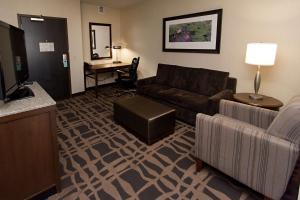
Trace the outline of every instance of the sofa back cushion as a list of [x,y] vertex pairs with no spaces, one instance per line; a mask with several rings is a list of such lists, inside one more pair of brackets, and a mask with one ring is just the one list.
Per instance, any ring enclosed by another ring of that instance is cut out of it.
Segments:
[[169,86],[189,91],[208,96],[211,96],[225,89],[227,84],[229,73],[220,71],[212,70],[201,68],[193,68],[185,67],[174,65],[159,64],[157,72],[157,83],[169,85]]
[[270,126],[267,131],[270,134],[281,138],[287,140],[291,142],[299,145],[300,143],[300,96],[296,96],[289,101],[286,106],[283,107],[279,112],[277,116],[274,120]]

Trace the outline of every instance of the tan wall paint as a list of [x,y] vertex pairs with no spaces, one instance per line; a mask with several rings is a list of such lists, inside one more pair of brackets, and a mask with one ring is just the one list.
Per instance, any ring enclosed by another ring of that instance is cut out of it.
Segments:
[[[140,78],[155,75],[158,62],[194,67],[201,67],[229,71],[232,76],[238,78],[237,92],[253,92],[253,80],[255,75],[256,67],[251,66],[244,63],[247,42],[276,42],[278,45],[278,49],[276,65],[272,67],[262,69],[262,83],[260,92],[264,94],[273,96],[285,102],[292,96],[300,93],[300,36],[300,0],[253,0],[251,1],[241,0],[155,0],[144,1],[130,8],[121,10],[121,18],[122,40],[127,43],[127,49],[123,49],[122,56],[126,61],[130,61],[133,56],[141,56],[140,69]],[[167,17],[204,11],[223,8],[223,22],[221,48],[221,52],[219,55],[207,54],[175,53],[168,53],[162,52],[162,18]]]
[[80,92],[84,90],[83,77],[83,69],[82,65],[83,61],[82,54],[82,36],[81,29],[80,6],[80,0],[8,0],[0,0],[0,20],[4,21],[13,25],[18,26],[17,14],[22,14],[41,15],[47,16],[67,18],[68,28],[68,35],[69,45],[71,77],[72,93]]
[[[90,50],[89,26],[89,22],[102,23],[107,23],[112,25],[112,43],[113,45],[119,43],[120,39],[120,10],[107,7],[104,7],[104,14],[99,14],[97,9],[97,5],[93,4],[83,3],[81,3],[81,9],[82,27],[83,49],[84,61],[89,62],[94,64],[103,63],[108,63],[112,62],[112,59],[106,59],[91,61]],[[105,74],[99,75],[99,80],[100,80],[99,84],[105,84],[110,83],[114,81],[115,77],[112,77],[112,73],[109,73]],[[94,85],[94,81],[88,78],[87,82],[87,86],[89,87]],[[115,50],[113,50],[113,57],[115,57]]]

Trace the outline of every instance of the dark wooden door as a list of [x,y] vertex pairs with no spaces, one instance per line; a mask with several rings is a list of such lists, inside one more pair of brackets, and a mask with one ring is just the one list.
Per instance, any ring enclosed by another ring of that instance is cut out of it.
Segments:
[[[43,21],[37,21],[33,19],[34,16],[19,15],[19,24],[25,33],[25,40],[27,53],[29,73],[29,80],[36,81],[56,100],[64,99],[70,97],[70,81],[69,56],[67,26],[67,20],[63,18],[43,17]],[[63,63],[63,56],[67,58],[67,62]]]

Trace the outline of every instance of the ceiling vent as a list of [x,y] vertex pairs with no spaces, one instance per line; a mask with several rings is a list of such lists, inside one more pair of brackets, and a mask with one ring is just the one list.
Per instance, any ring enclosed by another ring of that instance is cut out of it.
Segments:
[[98,6],[98,13],[100,14],[104,14],[105,13],[105,9],[104,6]]

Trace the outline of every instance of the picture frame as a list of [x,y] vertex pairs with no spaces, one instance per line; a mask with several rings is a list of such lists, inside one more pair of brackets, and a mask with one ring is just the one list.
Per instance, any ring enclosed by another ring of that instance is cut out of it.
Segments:
[[165,18],[163,20],[163,52],[177,52],[200,53],[208,53],[219,54],[220,52],[221,33],[222,23],[222,17],[223,9],[216,9],[218,10],[213,10],[190,14],[184,15]]

